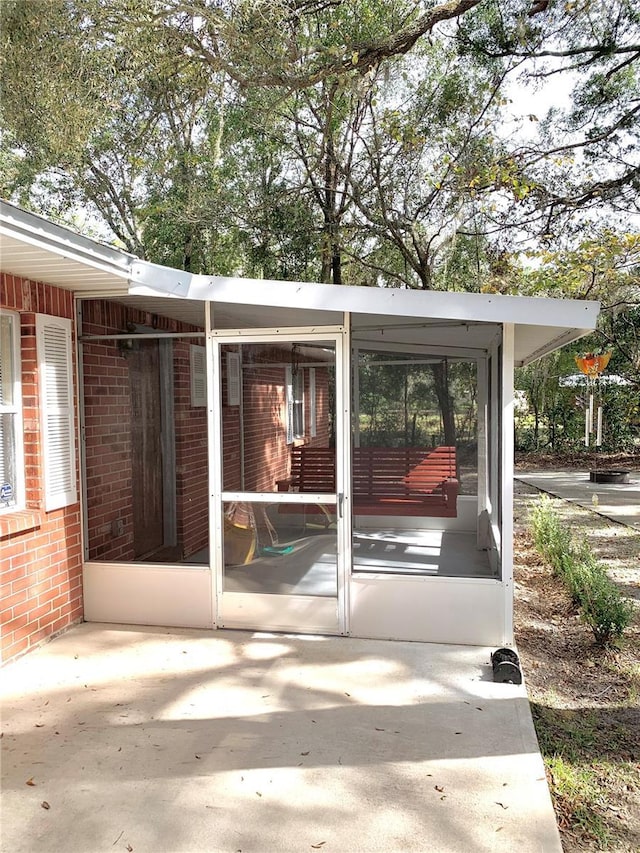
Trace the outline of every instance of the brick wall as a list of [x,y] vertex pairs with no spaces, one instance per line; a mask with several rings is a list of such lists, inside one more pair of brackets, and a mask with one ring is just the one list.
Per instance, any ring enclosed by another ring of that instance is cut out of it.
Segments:
[[[275,480],[285,476],[289,457],[289,449],[286,443],[286,412],[285,367],[267,367],[259,368],[254,366],[243,371],[244,401],[244,435],[245,485],[248,491],[275,491]],[[259,357],[266,362],[282,362],[285,355],[277,350],[263,351]]]
[[[289,351],[266,345],[246,345],[243,350],[243,426],[245,490],[250,491],[276,491],[276,481],[288,477],[291,445],[286,443],[286,367],[290,359]],[[328,447],[330,442],[329,395],[329,375],[326,369],[316,367],[316,436],[311,437],[311,407],[308,369],[304,370],[305,435],[295,443]],[[223,411],[223,433],[225,488],[230,489],[240,488],[240,422],[239,407],[225,407]],[[226,401],[226,392],[223,379],[223,401]]]
[[174,345],[173,357],[174,367],[174,390],[177,520],[177,533],[183,556],[187,557],[203,549],[208,544],[208,455],[206,407],[192,407],[191,402],[190,361],[190,343],[177,341]]
[[[134,559],[134,497],[132,480],[131,405],[131,386],[128,350],[115,340],[84,343],[82,356],[86,434],[87,511],[89,560],[130,561]],[[174,339],[171,343],[173,426],[176,479],[176,505],[177,545],[173,551],[167,550],[160,559],[171,561],[185,559],[208,544],[208,468],[206,408],[191,406],[190,345],[195,341]],[[102,300],[83,302],[83,336],[120,334],[131,328],[162,332],[189,332],[198,330],[177,321]]]
[[26,510],[0,514],[0,609],[2,662],[26,651],[83,618],[80,508],[78,503],[52,512],[45,512],[38,403],[38,379],[35,334],[35,315],[39,313],[74,319],[73,294],[63,290],[2,273],[0,277],[0,306],[20,313],[24,443],[26,487]]
[[[85,431],[85,461],[88,527],[88,559],[129,560],[133,558],[133,521],[132,510],[130,397],[128,367],[115,341],[102,341],[82,345],[82,358]],[[124,330],[123,307],[108,302],[83,302],[83,335],[115,334]],[[114,526],[119,519],[123,525],[122,534]]]

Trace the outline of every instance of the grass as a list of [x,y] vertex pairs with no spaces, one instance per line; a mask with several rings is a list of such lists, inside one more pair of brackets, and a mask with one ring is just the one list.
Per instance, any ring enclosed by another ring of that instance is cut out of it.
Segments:
[[615,722],[602,728],[602,710],[587,712],[566,710],[532,702],[532,712],[540,746],[547,770],[550,787],[559,825],[564,834],[571,837],[579,849],[609,850],[614,846],[620,850],[620,842],[624,843],[624,824],[622,818],[624,807],[622,792],[638,790],[640,786],[640,770],[630,751],[629,739],[634,736],[626,725]]

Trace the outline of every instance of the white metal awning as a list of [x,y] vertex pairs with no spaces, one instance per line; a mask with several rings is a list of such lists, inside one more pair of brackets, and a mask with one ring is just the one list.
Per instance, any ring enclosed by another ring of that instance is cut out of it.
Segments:
[[597,302],[466,293],[375,288],[196,275],[142,261],[125,252],[90,239],[8,203],[0,201],[0,260],[2,271],[68,289],[83,298],[108,298],[197,326],[204,326],[205,304],[213,303],[215,328],[230,329],[319,327],[341,325],[345,311],[350,313],[354,341],[361,346],[391,347],[395,345],[424,349],[461,350],[471,353],[488,348],[503,323],[514,324],[516,365],[527,363],[594,330],[600,308]]

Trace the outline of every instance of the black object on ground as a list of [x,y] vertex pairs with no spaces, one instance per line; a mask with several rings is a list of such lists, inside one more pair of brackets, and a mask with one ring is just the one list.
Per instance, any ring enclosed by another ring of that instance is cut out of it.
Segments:
[[500,683],[505,683],[522,684],[522,674],[519,659],[517,654],[514,650],[507,648],[500,648],[491,654],[491,661],[493,669],[493,681]]
[[624,483],[628,483],[630,471],[625,469],[604,469],[591,471],[589,475],[590,482],[607,484]]

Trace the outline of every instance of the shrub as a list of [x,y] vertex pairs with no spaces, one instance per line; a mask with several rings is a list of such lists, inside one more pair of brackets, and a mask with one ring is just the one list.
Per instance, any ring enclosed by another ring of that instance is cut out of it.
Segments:
[[600,566],[600,571],[586,572],[582,592],[581,610],[584,620],[591,628],[598,644],[605,645],[621,635],[633,618],[633,607],[631,603],[623,598],[618,589],[606,574],[604,568]]
[[533,510],[531,518],[534,543],[537,549],[550,564],[555,572],[564,582],[575,604],[580,608],[582,618],[591,628],[598,644],[607,645],[622,634],[633,619],[633,605],[622,596],[618,588],[607,575],[605,566],[598,562],[586,542],[575,544],[568,529],[563,526],[549,499],[543,496]]

